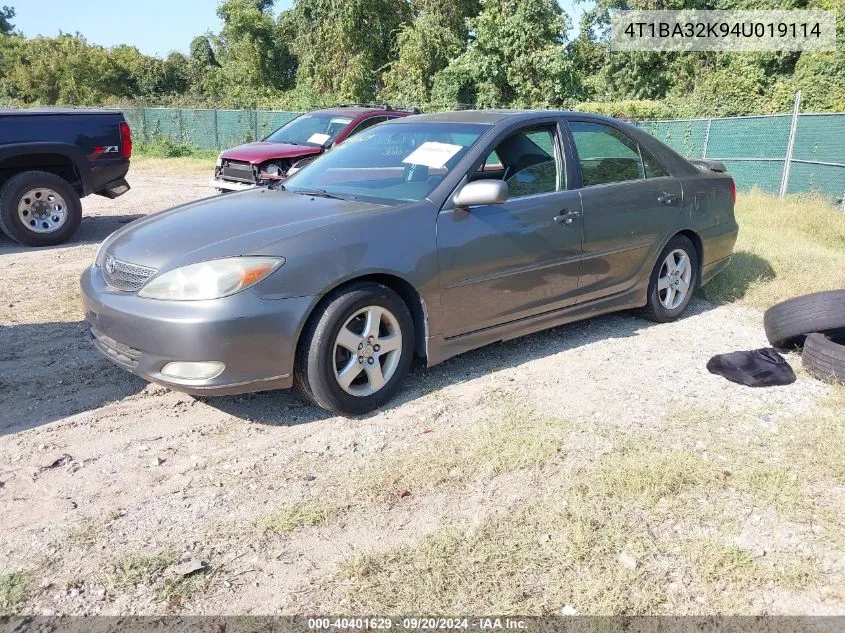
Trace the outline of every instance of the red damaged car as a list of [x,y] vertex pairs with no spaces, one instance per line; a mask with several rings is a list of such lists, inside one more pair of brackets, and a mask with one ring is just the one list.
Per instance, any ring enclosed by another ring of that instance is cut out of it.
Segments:
[[212,183],[219,192],[235,191],[268,184],[286,178],[294,166],[298,168],[354,134],[383,121],[418,113],[418,110],[399,110],[387,105],[376,107],[343,105],[333,108],[318,110],[300,115],[272,133],[262,141],[240,145],[222,152],[218,158]]

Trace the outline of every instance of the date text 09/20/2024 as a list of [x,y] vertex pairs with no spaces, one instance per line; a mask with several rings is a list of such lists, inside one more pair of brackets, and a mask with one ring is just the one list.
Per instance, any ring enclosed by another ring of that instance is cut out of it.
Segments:
[[367,618],[354,617],[350,618],[308,618],[308,628],[312,630],[387,630],[395,628],[406,630],[525,630],[526,626],[525,620],[513,618],[487,617],[466,618],[418,617],[408,617],[396,620],[386,617],[373,617]]

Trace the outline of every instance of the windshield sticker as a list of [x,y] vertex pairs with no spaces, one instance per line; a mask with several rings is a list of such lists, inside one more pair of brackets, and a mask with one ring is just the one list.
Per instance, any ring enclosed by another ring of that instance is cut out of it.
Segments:
[[331,119],[330,120],[330,124],[335,124],[346,125],[350,123],[351,123],[351,119],[343,118],[333,118]]
[[424,142],[402,161],[404,163],[427,166],[433,168],[443,168],[449,160],[461,150],[464,146],[437,142]]
[[308,138],[307,143],[313,143],[321,145],[330,139],[330,135],[326,134],[319,133],[315,133]]

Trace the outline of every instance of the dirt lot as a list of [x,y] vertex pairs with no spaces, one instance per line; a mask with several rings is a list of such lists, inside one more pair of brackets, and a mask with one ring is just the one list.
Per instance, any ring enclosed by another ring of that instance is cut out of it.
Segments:
[[[87,338],[79,301],[78,278],[104,237],[135,217],[208,194],[206,165],[182,162],[176,175],[159,160],[133,166],[132,191],[116,201],[88,197],[82,229],[70,245],[35,251],[0,239],[0,613],[412,613],[788,613],[845,614],[845,392],[803,375],[797,355],[789,359],[800,375],[794,386],[761,390],[743,388],[707,373],[705,363],[715,353],[765,346],[759,309],[697,299],[685,319],[659,326],[626,314],[598,318],[466,354],[430,370],[416,367],[393,407],[359,420],[332,417],[285,392],[201,400],[147,384],[97,357]],[[193,560],[204,568],[184,574]]]

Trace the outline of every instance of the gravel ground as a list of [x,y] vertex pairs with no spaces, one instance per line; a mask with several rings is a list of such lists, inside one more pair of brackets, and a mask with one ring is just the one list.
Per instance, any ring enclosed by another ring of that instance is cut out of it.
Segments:
[[[412,544],[445,524],[477,521],[495,507],[497,495],[487,493],[503,482],[479,481],[459,495],[437,493],[348,515],[336,523],[303,528],[271,539],[254,528],[269,511],[336,491],[347,475],[392,454],[409,456],[434,437],[442,441],[497,413],[495,393],[505,393],[537,411],[601,430],[601,437],[623,437],[635,433],[658,437],[672,425],[673,411],[718,408],[728,421],[733,412],[771,410],[753,430],[738,424],[730,429],[738,443],[768,432],[783,418],[813,410],[829,393],[829,387],[803,376],[792,386],[766,390],[746,389],[709,374],[704,364],[715,353],[765,346],[759,311],[696,300],[685,319],[659,326],[626,314],[598,318],[469,353],[431,369],[416,367],[393,406],[360,420],[333,417],[284,392],[201,400],[148,384],[100,359],[87,339],[79,302],[78,277],[91,260],[98,242],[127,221],[209,193],[205,171],[168,177],[133,167],[130,192],[113,202],[96,196],[84,199],[85,219],[72,243],[50,249],[26,249],[0,237],[0,573],[23,584],[16,609],[39,613],[273,613],[337,606],[326,597],[339,566],[352,555]],[[845,597],[822,592],[780,598],[770,612],[845,613]],[[175,565],[196,559],[208,565],[204,573],[181,577]],[[822,587],[841,581],[842,558],[834,559]],[[745,612],[760,612],[760,596],[750,596]],[[528,494],[516,479],[507,495]],[[760,545],[745,533],[748,550]]]

